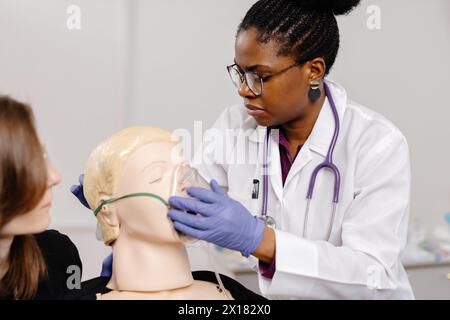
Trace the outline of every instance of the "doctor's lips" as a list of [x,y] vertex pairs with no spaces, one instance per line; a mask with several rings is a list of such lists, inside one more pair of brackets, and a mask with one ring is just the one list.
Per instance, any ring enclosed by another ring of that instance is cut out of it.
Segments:
[[257,107],[250,104],[245,104],[245,106],[247,109],[247,113],[251,116],[258,116],[266,112],[263,108]]

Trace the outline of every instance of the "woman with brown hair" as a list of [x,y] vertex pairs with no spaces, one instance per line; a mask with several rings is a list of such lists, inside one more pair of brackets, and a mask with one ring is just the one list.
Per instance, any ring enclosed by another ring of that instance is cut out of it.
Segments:
[[55,299],[62,298],[67,290],[67,267],[73,265],[79,266],[81,271],[81,262],[76,248],[69,238],[53,230],[45,231],[49,225],[50,219],[49,211],[52,203],[52,188],[60,183],[61,178],[49,162],[37,134],[32,111],[29,106],[4,96],[0,100],[0,299]]

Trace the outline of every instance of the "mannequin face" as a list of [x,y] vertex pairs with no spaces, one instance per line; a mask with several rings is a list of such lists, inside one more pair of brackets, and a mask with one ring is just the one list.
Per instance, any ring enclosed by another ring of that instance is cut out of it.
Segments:
[[[158,142],[146,144],[134,152],[128,159],[117,182],[114,197],[137,193],[153,193],[168,201],[173,187],[173,177],[177,166],[183,163],[182,151],[180,147],[168,142]],[[180,238],[167,214],[168,208],[161,202],[151,197],[135,197],[121,200],[108,205],[108,209],[104,213],[107,219],[114,224],[120,224],[120,232],[127,232],[128,236],[154,242],[181,242]],[[112,212],[110,218],[108,211]]]

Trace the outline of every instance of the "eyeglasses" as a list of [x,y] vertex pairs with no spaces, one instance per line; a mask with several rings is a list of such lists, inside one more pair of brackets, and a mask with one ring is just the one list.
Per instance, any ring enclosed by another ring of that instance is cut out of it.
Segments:
[[263,89],[263,83],[266,82],[273,77],[281,74],[285,72],[294,67],[302,65],[302,63],[297,62],[277,72],[270,75],[265,76],[261,76],[254,72],[246,72],[242,73],[239,68],[239,67],[236,63],[227,67],[228,72],[233,83],[238,89],[241,87],[244,82],[246,82],[249,88],[254,95],[258,96],[262,95]]

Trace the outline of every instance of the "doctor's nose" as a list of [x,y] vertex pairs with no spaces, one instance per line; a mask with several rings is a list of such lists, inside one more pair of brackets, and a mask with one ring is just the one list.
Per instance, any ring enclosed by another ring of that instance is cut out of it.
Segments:
[[243,81],[238,90],[238,94],[243,98],[255,98],[256,96],[251,90],[248,85],[246,81]]

